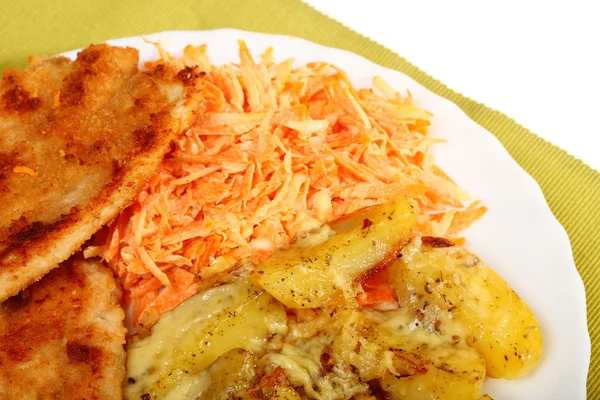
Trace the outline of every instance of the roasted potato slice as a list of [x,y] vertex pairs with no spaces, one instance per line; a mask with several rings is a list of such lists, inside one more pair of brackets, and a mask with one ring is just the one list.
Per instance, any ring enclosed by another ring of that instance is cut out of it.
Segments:
[[276,390],[274,395],[269,399],[271,400],[301,400],[300,396],[293,388],[289,387],[281,387]]
[[240,400],[251,399],[248,393],[250,388],[258,382],[256,357],[251,353],[241,348],[237,348],[229,351],[217,358],[205,372],[209,376],[210,382],[205,390],[200,394],[194,394],[191,398],[201,400],[225,400],[236,399]]
[[406,199],[400,199],[364,209],[329,225],[336,234],[312,248],[297,243],[284,250],[278,250],[269,258],[260,264],[250,277],[274,297],[290,308],[313,308],[331,305],[341,305],[348,301],[352,301],[360,287],[355,279],[382,262],[409,236],[416,224],[417,215],[410,201]]
[[404,309],[394,312],[371,312],[367,319],[363,313],[352,312],[344,323],[340,335],[336,338],[333,355],[355,367],[363,380],[369,381],[378,379],[383,390],[392,394],[394,398],[411,400],[440,399],[474,400],[479,398],[485,374],[485,362],[476,350],[463,343],[453,343],[446,341],[438,335],[423,328],[416,328],[412,317]]
[[301,400],[301,398],[297,391],[292,387],[282,367],[278,367],[262,376],[261,381],[259,385],[259,389],[264,399],[273,400]]
[[172,311],[164,313],[154,326],[151,335],[145,338],[132,340],[128,349],[128,363],[127,367],[128,379],[125,391],[126,398],[139,399],[141,395],[146,394],[148,399],[182,399],[202,386],[202,378],[199,373],[207,368],[220,356],[232,349],[239,348],[258,354],[263,353],[269,338],[276,333],[285,334],[287,329],[287,319],[284,307],[259,287],[248,282],[246,278],[239,278],[233,282],[201,292],[187,300]]
[[[430,368],[423,374],[418,374],[406,376],[395,375],[389,374],[380,380],[380,387],[386,392],[393,394],[395,399],[400,400],[434,400],[438,399],[453,400],[479,399],[479,394],[481,390],[481,385],[479,381],[474,380],[483,378],[475,376],[464,368],[469,364],[464,364],[462,361],[458,364],[448,363],[448,369],[434,368]],[[458,371],[452,370],[458,366],[463,368]],[[481,367],[483,363],[479,362],[476,366]],[[455,358],[451,355],[449,359]]]
[[390,276],[401,305],[410,306],[430,321],[442,321],[440,329],[456,327],[455,333],[451,329],[445,333],[449,335],[454,334],[465,338],[486,359],[487,375],[491,377],[512,379],[524,376],[531,372],[538,362],[543,348],[543,341],[539,323],[529,308],[499,275],[472,253],[444,239],[421,237],[415,239],[402,250],[402,256],[390,268]]

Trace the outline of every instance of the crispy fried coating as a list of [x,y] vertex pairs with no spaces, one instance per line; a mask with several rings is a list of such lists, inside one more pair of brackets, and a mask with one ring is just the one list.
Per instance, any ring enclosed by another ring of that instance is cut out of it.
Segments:
[[46,274],[71,255],[89,238],[128,204],[148,179],[153,175],[175,136],[188,128],[195,118],[201,83],[201,72],[191,66],[180,69],[170,65],[159,64],[148,71],[139,71],[137,50],[100,44],[91,46],[80,52],[75,62],[61,57],[35,59],[25,71],[9,70],[4,72],[0,86],[0,302],[14,295]]
[[121,290],[111,271],[99,261],[74,258],[68,260],[41,280],[0,305],[0,399],[117,399],[122,397],[122,385],[125,374],[125,341],[124,312],[120,305]]

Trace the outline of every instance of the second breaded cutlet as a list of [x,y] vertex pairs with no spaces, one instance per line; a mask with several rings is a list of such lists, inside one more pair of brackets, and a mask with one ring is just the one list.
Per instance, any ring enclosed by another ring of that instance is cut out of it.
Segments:
[[125,339],[124,312],[120,305],[121,299],[121,290],[111,270],[98,260],[69,259],[41,280],[0,305],[0,399],[122,399],[122,386],[125,373]]

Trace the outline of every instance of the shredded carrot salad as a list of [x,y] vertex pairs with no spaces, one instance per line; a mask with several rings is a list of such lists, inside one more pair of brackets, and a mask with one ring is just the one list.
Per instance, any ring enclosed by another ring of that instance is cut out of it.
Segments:
[[[197,66],[205,72],[203,98],[195,125],[177,139],[174,148],[165,158],[158,172],[136,198],[86,251],[86,256],[101,256],[118,274],[133,305],[134,323],[138,328],[154,324],[160,314],[175,307],[198,291],[198,283],[232,268],[242,258],[265,259],[279,246],[288,244],[296,235],[358,209],[402,196],[414,197],[419,209],[418,230],[424,235],[444,236],[461,243],[457,235],[485,213],[486,208],[475,202],[463,209],[470,197],[434,164],[429,147],[442,140],[428,136],[431,114],[414,105],[411,94],[401,95],[378,76],[373,79],[374,89],[354,89],[344,71],[331,64],[317,62],[294,68],[292,58],[277,64],[270,49],[256,62],[244,43],[239,43],[240,64],[211,65],[203,46],[186,48],[182,58],[174,59],[161,49],[161,61]],[[389,293],[382,292],[364,301],[388,300]]]

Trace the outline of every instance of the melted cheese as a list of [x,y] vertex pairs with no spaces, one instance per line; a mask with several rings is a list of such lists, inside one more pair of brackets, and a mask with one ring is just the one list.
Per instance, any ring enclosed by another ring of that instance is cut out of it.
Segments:
[[[332,306],[289,310],[292,317],[288,320],[285,306],[244,277],[225,285],[204,291],[185,302],[173,311],[165,313],[155,326],[150,337],[134,341],[129,348],[127,398],[162,399],[211,400],[224,390],[260,390],[259,379],[262,374],[281,367],[287,379],[273,383],[280,399],[300,399],[296,389],[302,393],[302,398],[319,400],[368,399],[371,392],[367,382],[378,381],[382,388],[396,398],[425,399],[435,398],[454,399],[475,399],[479,397],[486,367],[484,358],[466,340],[470,331],[454,309],[463,305],[459,303],[449,310],[434,302],[425,301],[411,281],[405,285],[400,309],[385,311],[355,308],[347,302],[344,308]],[[338,232],[325,225],[309,234],[299,236],[292,247],[309,249],[324,243]],[[251,358],[252,362],[237,366],[226,355],[241,352]],[[476,261],[467,256],[456,261],[471,269]],[[405,261],[421,254],[407,247]],[[438,262],[426,277],[435,277],[440,267]],[[305,284],[310,287],[311,283],[298,280],[295,284]],[[334,280],[337,274],[331,274],[324,279]],[[418,285],[427,293],[427,283]],[[252,372],[242,374],[243,367]],[[445,279],[455,278],[448,274]]]
[[268,294],[244,279],[232,283],[207,290],[192,297],[172,311],[165,313],[153,328],[151,335],[143,339],[133,340],[128,350],[128,381],[125,392],[126,398],[138,399],[144,394],[149,394],[151,398],[171,399],[194,398],[204,379],[199,373],[205,369],[222,354],[234,348],[242,348],[257,354],[264,353],[269,337],[277,333],[281,334],[287,331],[285,308]]
[[335,334],[331,328],[328,332],[324,332],[320,335],[302,339],[289,343],[284,344],[280,352],[265,355],[264,360],[272,367],[279,367],[283,368],[292,385],[296,387],[302,387],[307,398],[321,400],[348,399],[360,394],[366,394],[370,393],[368,385],[360,380],[348,364],[338,363],[333,363],[331,370],[324,372],[320,356],[327,351],[334,341]]
[[330,226],[326,224],[322,224],[322,225],[314,227],[309,231],[299,235],[297,237],[293,244],[294,247],[307,248],[312,248],[324,243],[328,240],[335,235],[335,231],[332,230]]

